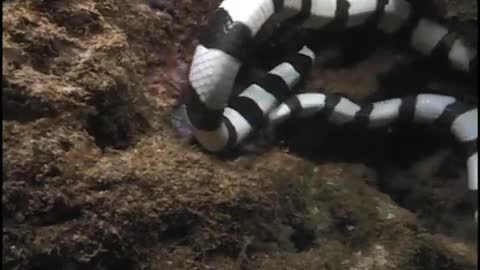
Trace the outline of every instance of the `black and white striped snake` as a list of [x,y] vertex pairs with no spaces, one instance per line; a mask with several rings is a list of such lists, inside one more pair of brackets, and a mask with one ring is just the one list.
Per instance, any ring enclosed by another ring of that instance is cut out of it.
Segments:
[[464,149],[467,167],[468,188],[476,193],[478,180],[477,133],[477,108],[469,107],[452,97],[433,94],[424,94],[392,99],[360,106],[343,97],[315,93],[295,94],[292,89],[311,69],[316,56],[310,47],[306,46],[277,66],[234,98],[230,99],[234,81],[254,38],[267,20],[284,21],[295,16],[302,18],[302,28],[318,30],[337,24],[347,28],[362,25],[375,16],[376,29],[388,34],[407,33],[410,47],[423,55],[444,58],[454,70],[475,73],[477,62],[476,50],[468,47],[452,32],[440,25],[415,13],[409,3],[403,0],[224,0],[209,21],[206,31],[202,34],[191,64],[189,77],[190,87],[186,109],[194,137],[207,151],[216,152],[238,145],[251,133],[266,125],[275,125],[295,116],[307,116],[320,112],[327,115],[329,122],[336,125],[359,124],[366,128],[373,128],[385,126],[397,120],[405,120],[418,123],[439,124],[448,129]]

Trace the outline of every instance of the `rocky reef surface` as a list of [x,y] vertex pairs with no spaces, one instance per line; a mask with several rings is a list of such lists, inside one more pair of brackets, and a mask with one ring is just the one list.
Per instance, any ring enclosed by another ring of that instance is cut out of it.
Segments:
[[[3,180],[2,187],[3,237],[2,266],[6,269],[100,269],[356,269],[474,269],[477,263],[477,230],[473,224],[467,196],[464,162],[452,147],[451,140],[428,129],[397,128],[372,134],[353,134],[320,125],[313,118],[282,126],[280,140],[272,147],[226,160],[202,152],[198,147],[182,141],[170,123],[171,112],[179,103],[187,84],[187,72],[199,33],[219,0],[138,1],[110,0],[36,1],[35,0],[3,1],[3,67],[2,80]],[[352,62],[316,67],[307,84],[308,88],[340,93],[361,102],[418,92],[425,88],[435,92],[451,94],[468,102],[477,102],[476,82],[467,83],[444,71],[433,72],[433,63],[418,62],[415,54],[382,41],[363,57]],[[472,45],[476,46],[477,2],[468,0],[420,1],[417,7],[457,29]],[[352,51],[346,44],[369,42],[361,31],[347,37],[333,40],[324,57]]]

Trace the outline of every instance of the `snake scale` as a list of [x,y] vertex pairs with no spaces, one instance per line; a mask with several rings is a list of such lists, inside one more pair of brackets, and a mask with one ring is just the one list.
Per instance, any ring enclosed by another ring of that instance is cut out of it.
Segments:
[[314,93],[295,94],[294,88],[310,71],[315,60],[315,52],[306,45],[286,59],[248,87],[237,96],[231,98],[233,85],[240,68],[251,50],[253,40],[267,21],[283,22],[292,18],[301,18],[301,28],[319,30],[334,26],[347,29],[368,23],[387,35],[394,35],[399,33],[408,38],[409,47],[422,55],[444,59],[453,70],[473,74],[477,69],[477,51],[465,44],[455,32],[415,12],[410,4],[403,0],[224,0],[210,19],[205,31],[201,35],[190,66],[188,98],[186,104],[186,114],[194,137],[205,150],[216,153],[238,145],[254,131],[266,126],[276,125],[288,119],[321,113],[327,116],[328,122],[337,125],[356,124],[364,128],[384,127],[398,120],[441,126],[452,134],[461,146],[466,160],[468,188],[476,194],[478,186],[477,124],[478,110],[459,101],[452,97],[427,93],[381,101],[360,106],[346,98],[333,95]]

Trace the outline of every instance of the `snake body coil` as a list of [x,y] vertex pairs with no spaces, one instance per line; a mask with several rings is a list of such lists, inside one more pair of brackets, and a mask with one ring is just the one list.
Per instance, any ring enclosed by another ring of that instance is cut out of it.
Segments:
[[398,119],[427,124],[441,124],[451,132],[463,148],[467,160],[468,186],[470,190],[477,191],[478,174],[477,139],[477,122],[478,112],[476,108],[470,108],[451,97],[429,94],[393,99],[364,106],[357,105],[345,98],[320,94],[302,94],[296,96],[292,89],[311,69],[316,56],[310,47],[306,46],[267,73],[264,77],[250,86],[228,103],[236,76],[252,45],[253,40],[267,20],[283,21],[297,16],[303,19],[302,27],[313,30],[328,28],[332,26],[349,28],[372,22],[379,31],[389,34],[401,33],[408,38],[409,46],[422,55],[445,59],[453,69],[464,72],[476,71],[477,59],[476,50],[465,45],[455,33],[436,23],[415,13],[409,3],[403,0],[224,0],[210,20],[207,29],[201,36],[192,61],[189,77],[190,84],[189,99],[186,104],[187,114],[195,138],[207,151],[216,152],[239,144],[253,131],[265,124],[276,124],[295,115],[308,115],[321,111],[329,115],[329,121],[334,124],[358,123],[368,128],[385,126]]

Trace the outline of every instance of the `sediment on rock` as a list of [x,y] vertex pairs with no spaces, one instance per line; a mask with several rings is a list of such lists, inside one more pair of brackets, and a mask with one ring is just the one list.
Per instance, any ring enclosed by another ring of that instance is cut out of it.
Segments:
[[[204,153],[198,146],[181,142],[167,120],[188,86],[188,68],[201,30],[220,0],[170,1],[166,8],[152,8],[144,1],[107,0],[41,1],[3,1],[3,146],[3,181],[2,185],[3,235],[2,267],[9,269],[340,269],[468,269],[476,265],[476,247],[464,240],[463,225],[453,226],[452,219],[463,208],[461,195],[462,177],[456,159],[438,175],[434,175],[439,153],[403,157],[406,165],[400,169],[395,163],[380,173],[370,162],[398,149],[390,148],[396,139],[382,133],[354,137],[331,130],[310,119],[284,133],[284,141],[256,155],[244,155],[227,160]],[[337,60],[348,65],[317,66],[307,82],[307,89],[324,89],[329,93],[343,94],[360,103],[401,93],[400,81],[416,57],[409,52],[389,47],[387,40],[378,50],[352,61]],[[442,1],[448,4],[448,14],[438,13],[443,17],[470,27],[470,4],[460,5],[458,1]],[[387,85],[378,77],[399,65],[407,66]],[[362,156],[350,147],[355,140],[368,150],[368,156]],[[451,90],[456,96],[477,95],[474,90]],[[408,184],[400,187],[386,185],[392,180]],[[411,192],[402,199],[394,195],[399,190]],[[305,144],[304,132],[317,144]],[[419,171],[417,163],[428,163],[430,167]],[[266,69],[266,63],[257,63],[256,70]],[[306,155],[305,148],[319,155],[315,157]],[[382,93],[380,87],[398,87]],[[387,175],[389,182],[381,182],[381,175]],[[335,48],[342,40],[329,44]],[[281,59],[270,59],[270,64]]]

